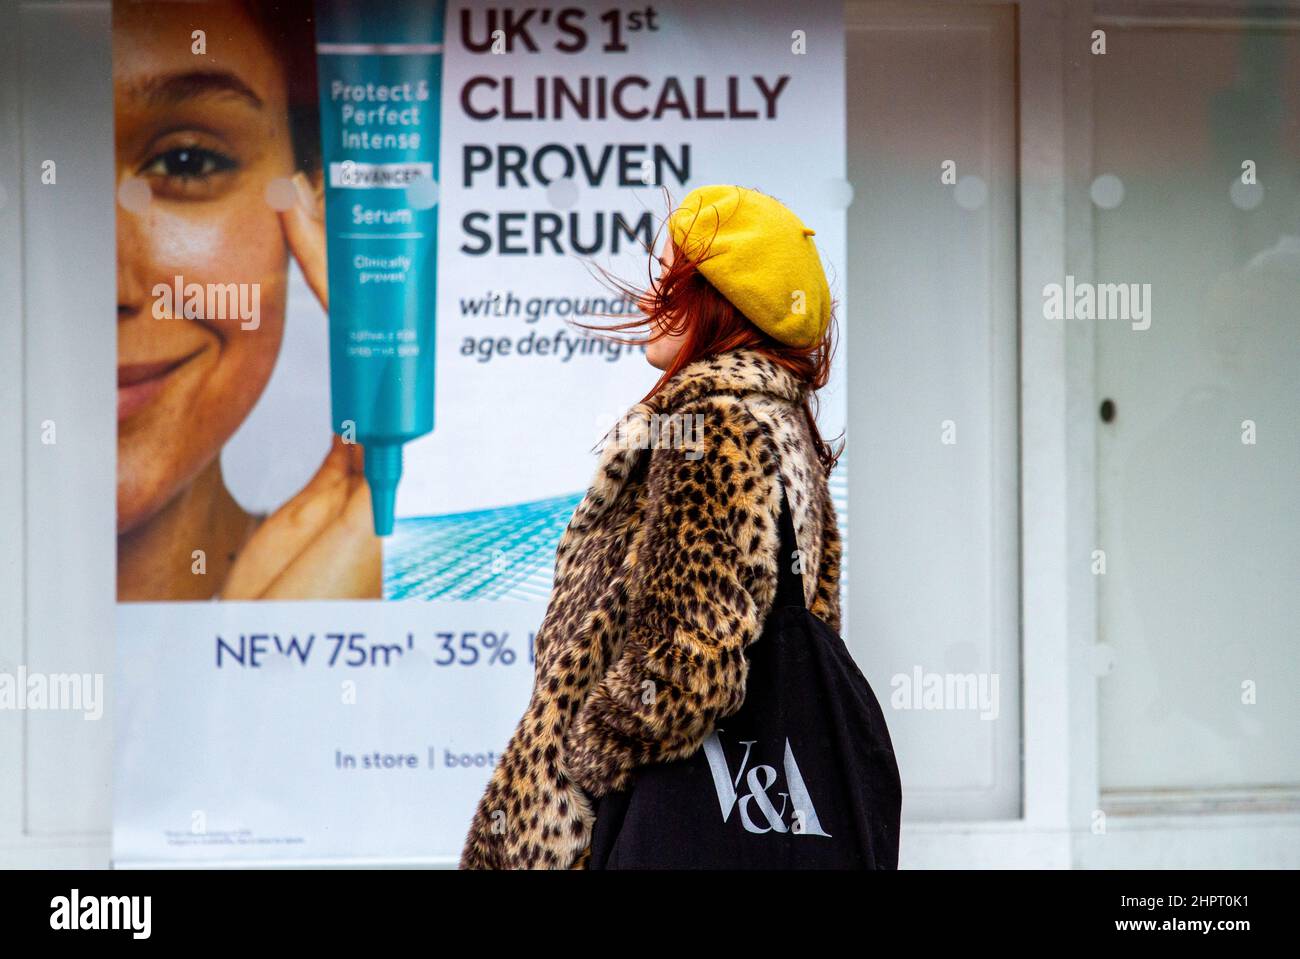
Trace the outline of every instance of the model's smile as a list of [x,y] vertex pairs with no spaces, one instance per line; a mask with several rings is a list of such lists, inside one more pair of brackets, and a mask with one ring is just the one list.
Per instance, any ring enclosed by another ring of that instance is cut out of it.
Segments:
[[118,405],[117,416],[118,422],[124,421],[146,406],[162,392],[174,372],[204,351],[201,348],[176,359],[146,363],[124,364],[118,367]]

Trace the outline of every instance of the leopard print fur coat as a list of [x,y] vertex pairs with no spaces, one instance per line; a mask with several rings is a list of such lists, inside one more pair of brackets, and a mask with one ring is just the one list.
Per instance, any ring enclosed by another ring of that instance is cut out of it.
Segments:
[[745,694],[747,645],[759,636],[776,591],[780,481],[789,494],[810,610],[838,632],[840,541],[834,508],[803,409],[806,386],[758,352],[742,349],[698,360],[677,373],[656,396],[628,411],[606,438],[593,481],[558,544],[553,592],[535,641],[535,678],[532,697],[479,802],[462,854],[460,868],[585,868],[589,857],[594,798],[626,786],[639,765],[687,757],[699,748],[717,720],[739,710]]

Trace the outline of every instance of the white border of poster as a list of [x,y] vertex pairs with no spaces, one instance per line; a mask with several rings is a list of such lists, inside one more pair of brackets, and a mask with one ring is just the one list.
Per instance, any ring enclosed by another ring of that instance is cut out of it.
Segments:
[[[537,51],[474,52],[465,41],[462,12],[473,38],[486,32],[481,6],[453,3],[448,14],[443,82],[435,430],[407,447],[394,536],[385,541],[382,601],[151,602],[118,604],[113,859],[117,866],[354,862],[455,863],[481,789],[530,696],[530,638],[545,613],[555,543],[590,479],[598,438],[656,379],[639,349],[611,350],[567,322],[584,302],[605,295],[574,249],[604,235],[591,260],[632,281],[646,280],[646,256],[615,228],[649,214],[656,227],[666,210],[662,188],[637,182],[646,162],[675,200],[708,183],[736,183],[774,194],[812,226],[843,318],[845,246],[844,40],[840,3],[724,0],[714,3],[656,2],[654,24],[632,18],[646,3],[583,4],[572,35],[531,20]],[[623,78],[623,116],[606,102],[603,118],[539,117],[537,93],[555,76],[609,92]],[[838,437],[845,424],[842,348],[832,384],[822,394],[820,416],[825,436]],[[843,465],[831,480],[842,529],[847,515]],[[321,397],[329,385],[320,342],[302,345],[318,361]],[[256,457],[225,456],[229,474],[256,469]],[[287,429],[285,417],[262,411],[257,430]],[[617,9],[623,32],[611,45],[609,13]],[[299,283],[289,313],[310,311]],[[581,35],[586,45],[574,54],[555,49]],[[304,375],[302,355],[280,359]],[[492,8],[525,12],[529,5],[504,3]]]

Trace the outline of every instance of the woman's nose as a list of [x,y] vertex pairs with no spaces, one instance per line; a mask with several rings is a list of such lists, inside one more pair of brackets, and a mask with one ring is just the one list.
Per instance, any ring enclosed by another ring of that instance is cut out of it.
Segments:
[[[148,216],[147,198],[143,202],[143,209],[134,209],[141,206],[133,183],[119,190],[119,199],[116,205],[117,283],[117,315],[120,322],[138,313],[145,305],[147,285],[149,245],[143,220]],[[131,208],[124,206],[121,197],[126,194]]]

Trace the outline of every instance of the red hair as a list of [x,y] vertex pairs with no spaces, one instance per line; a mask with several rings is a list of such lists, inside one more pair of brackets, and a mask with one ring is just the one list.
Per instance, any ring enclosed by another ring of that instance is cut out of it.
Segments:
[[648,336],[619,342],[645,344],[669,335],[683,335],[681,349],[642,401],[648,401],[687,365],[704,358],[742,348],[753,350],[787,371],[810,389],[803,408],[820,461],[828,475],[844,450],[843,440],[836,449],[823,439],[816,423],[816,392],[828,382],[836,339],[835,300],[831,304],[830,320],[822,337],[808,347],[793,346],[774,339],[748,319],[707,280],[697,267],[711,256],[711,239],[689,259],[670,237],[674,251],[673,263],[656,279],[649,268],[657,259],[649,248],[648,285],[640,288],[612,275],[597,264],[600,278],[608,287],[639,304],[644,317],[606,325],[573,322],[579,327],[606,335],[645,330]]

